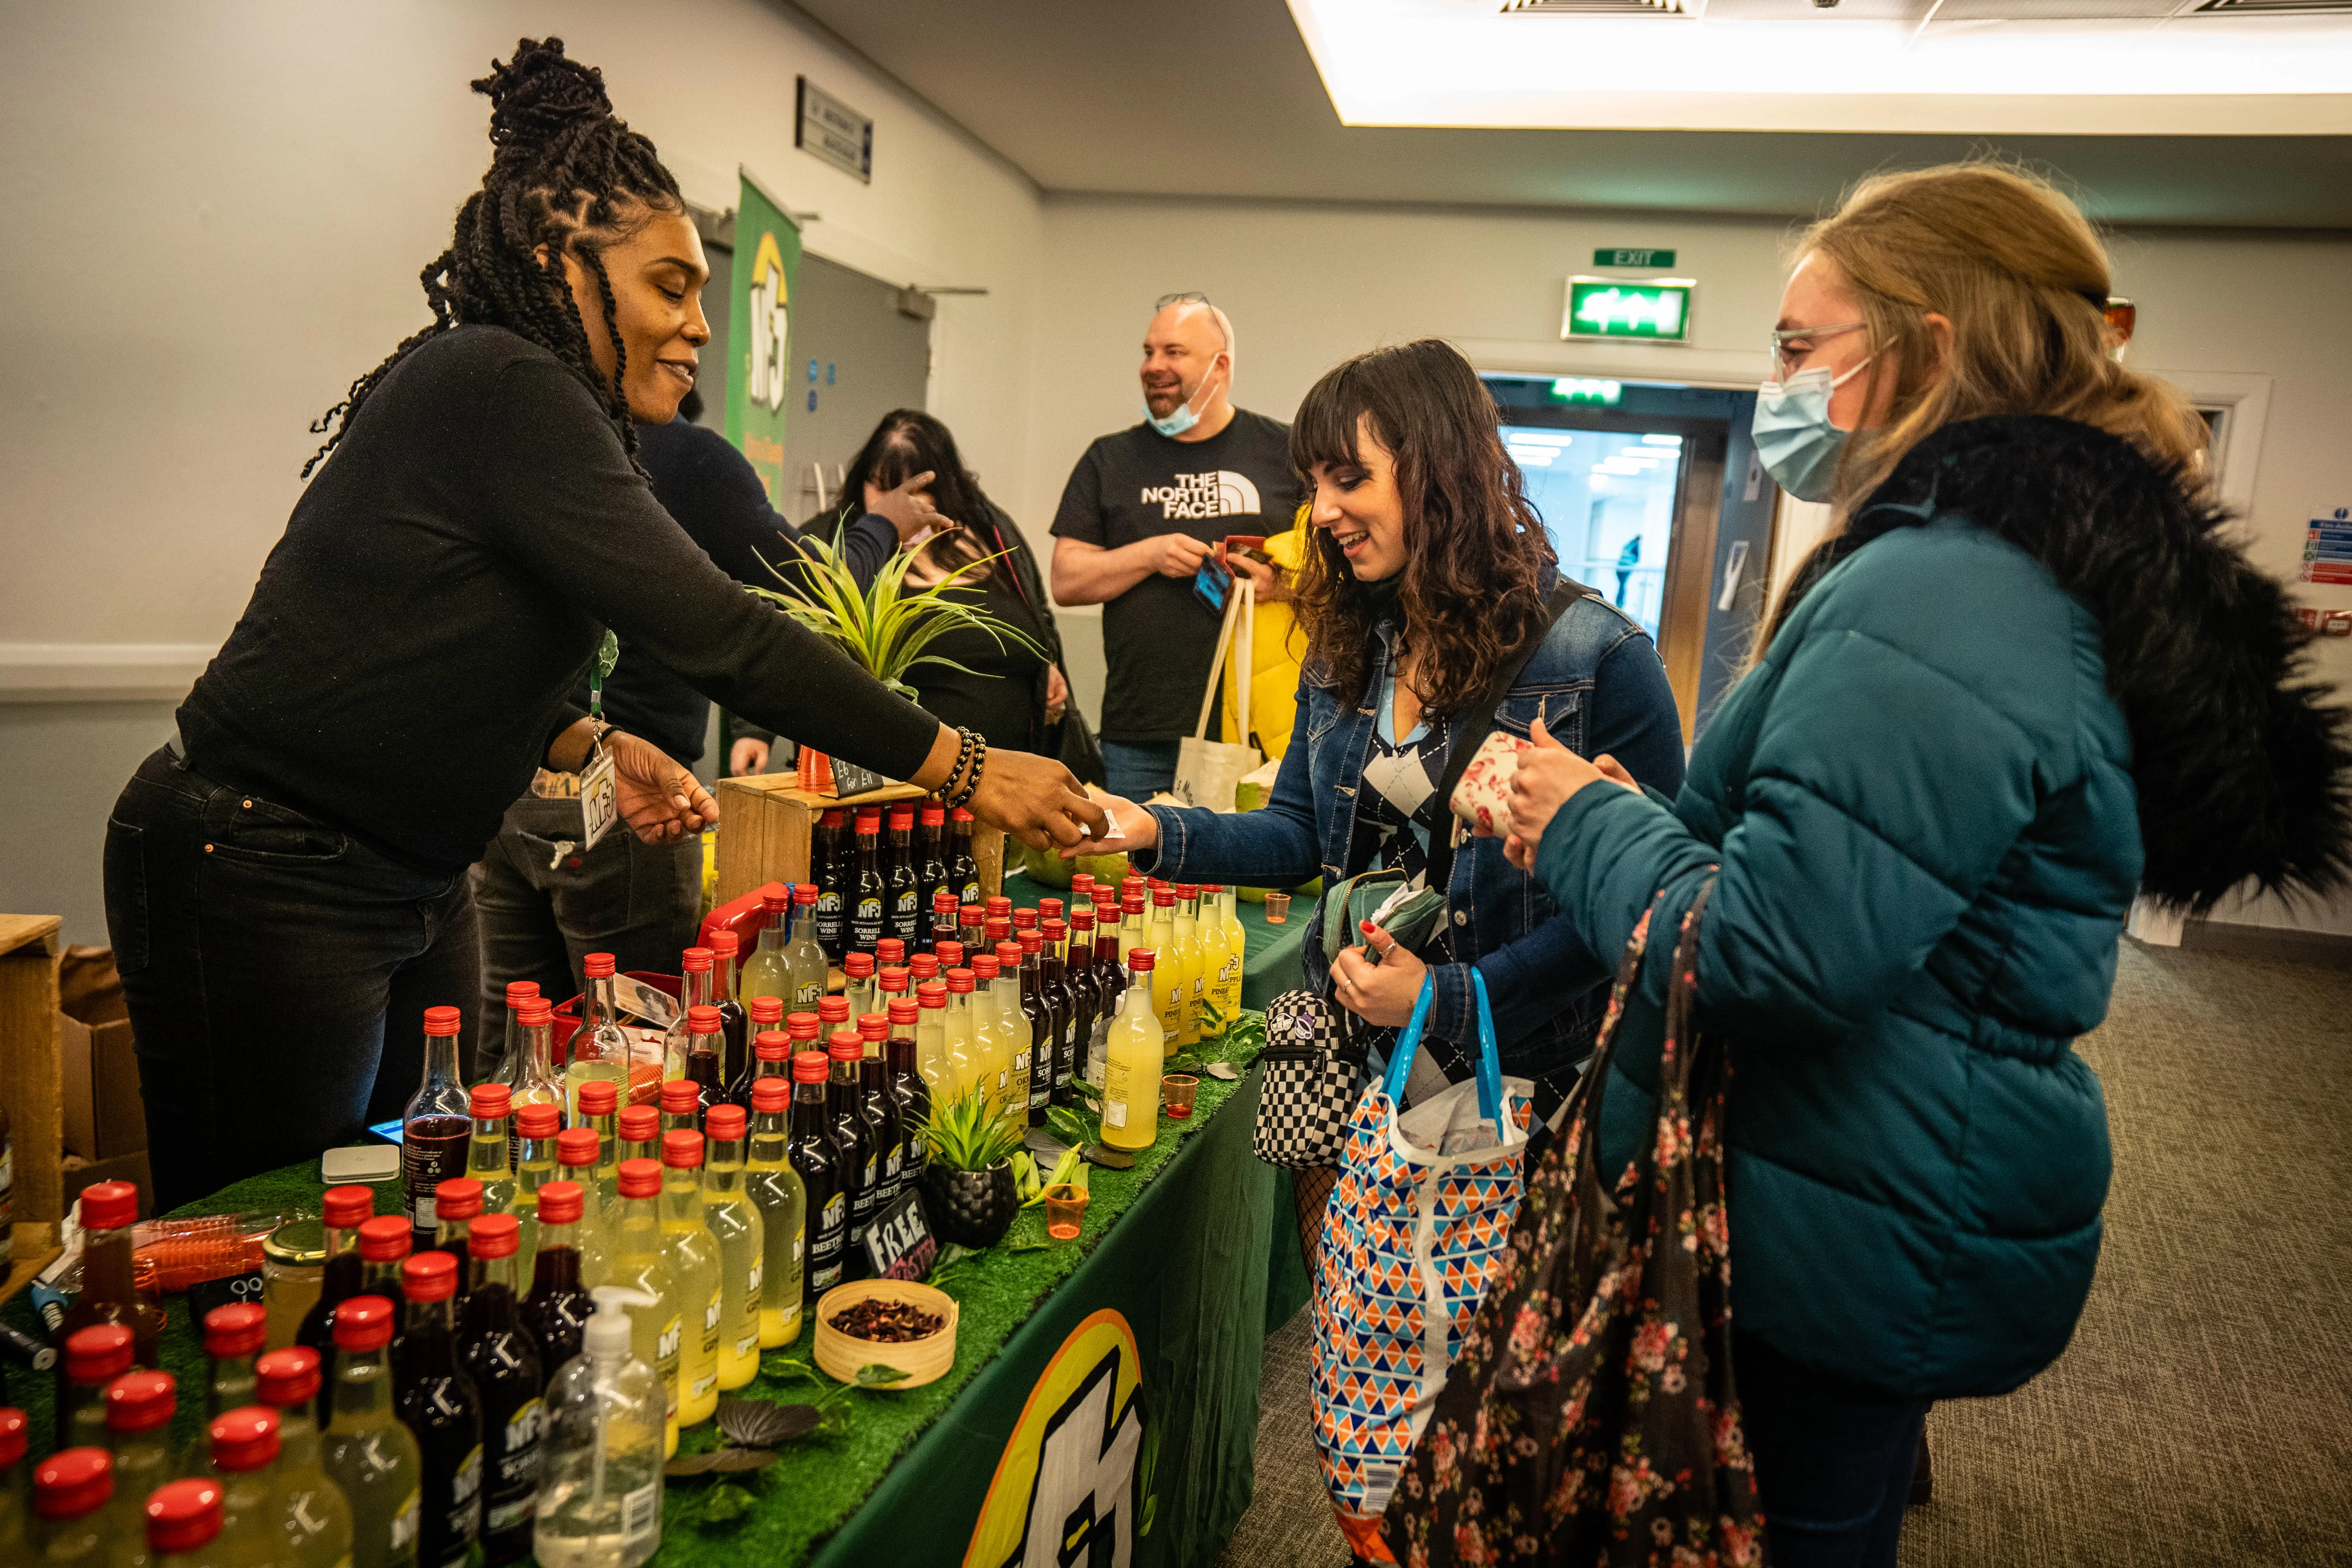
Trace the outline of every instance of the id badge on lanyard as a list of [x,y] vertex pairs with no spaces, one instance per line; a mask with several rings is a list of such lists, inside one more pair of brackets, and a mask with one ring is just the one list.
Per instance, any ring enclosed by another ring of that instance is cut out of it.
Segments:
[[[601,728],[592,742],[590,759],[582,770],[580,795],[583,820],[583,850],[591,850],[619,820],[614,760],[604,744]],[[590,719],[600,727],[603,721],[601,700],[603,685],[617,663],[618,647],[616,636],[608,629],[598,649],[590,679]]]

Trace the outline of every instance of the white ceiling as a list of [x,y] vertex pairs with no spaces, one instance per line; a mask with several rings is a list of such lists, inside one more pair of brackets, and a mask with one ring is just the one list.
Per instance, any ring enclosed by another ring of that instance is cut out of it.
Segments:
[[[1343,125],[1283,0],[1192,0],[1181,5],[1108,0],[799,0],[802,8],[1055,193],[1695,211],[1814,216],[1861,174],[1990,152],[2025,160],[2058,176],[2104,222],[2170,226],[2352,228],[2352,136],[2045,135],[2000,136],[1665,131],[1466,129]],[[1843,0],[1859,18],[1904,10],[1904,0]]]

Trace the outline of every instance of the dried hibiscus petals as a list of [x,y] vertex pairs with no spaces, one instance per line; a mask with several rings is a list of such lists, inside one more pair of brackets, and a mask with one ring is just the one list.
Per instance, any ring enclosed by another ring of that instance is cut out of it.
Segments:
[[921,1340],[940,1331],[945,1321],[943,1315],[928,1311],[908,1301],[869,1296],[845,1308],[832,1318],[830,1326],[845,1335],[874,1342],[898,1343]]

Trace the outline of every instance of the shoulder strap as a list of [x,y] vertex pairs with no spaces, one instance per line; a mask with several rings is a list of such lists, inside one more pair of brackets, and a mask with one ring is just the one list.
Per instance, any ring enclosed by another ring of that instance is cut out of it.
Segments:
[[1450,742],[1446,769],[1437,789],[1440,833],[1433,833],[1424,886],[1444,895],[1449,890],[1454,836],[1449,801],[1469,763],[1493,727],[1497,710],[1529,661],[1570,607],[1593,591],[1562,574],[1558,580],[1542,626],[1499,667],[1488,690],[1474,708],[1466,710]]

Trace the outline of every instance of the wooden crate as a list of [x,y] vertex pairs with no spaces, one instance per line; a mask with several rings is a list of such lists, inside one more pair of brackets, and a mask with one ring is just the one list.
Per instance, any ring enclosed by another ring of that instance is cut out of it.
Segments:
[[58,1221],[62,1217],[63,1105],[58,973],[60,917],[0,914],[0,1102],[5,1105],[11,1128],[15,1228],[10,1246],[14,1266],[0,1299],[11,1294],[55,1251]]
[[[723,778],[717,787],[721,818],[718,828],[715,903],[722,905],[771,881],[801,882],[808,881],[812,836],[818,816],[826,810],[921,800],[925,792],[914,785],[896,785],[840,799],[799,789],[795,773]],[[1005,836],[984,823],[974,822],[973,846],[984,897],[1002,891]]]

